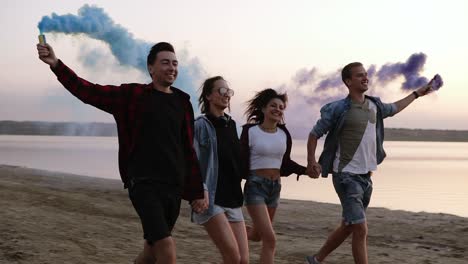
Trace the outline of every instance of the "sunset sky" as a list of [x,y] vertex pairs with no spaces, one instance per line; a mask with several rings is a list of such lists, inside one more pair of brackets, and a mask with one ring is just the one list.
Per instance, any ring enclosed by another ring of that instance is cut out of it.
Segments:
[[[345,64],[360,60],[367,68],[374,64],[377,69],[386,64],[405,63],[411,55],[422,53],[427,57],[419,75],[431,79],[438,72],[444,79],[445,85],[439,91],[418,100],[398,116],[386,120],[386,127],[450,129],[468,129],[468,81],[466,77],[468,57],[468,38],[466,33],[468,1],[368,1],[364,0],[350,1],[295,1],[254,0],[224,1],[205,0],[193,1],[174,0],[170,1],[40,1],[8,0],[2,2],[0,17],[2,28],[0,48],[3,52],[0,95],[0,120],[78,121],[83,122],[96,121],[113,122],[112,117],[80,102],[63,89],[47,66],[37,58],[36,48],[39,20],[52,14],[78,16],[78,10],[87,4],[92,8],[99,8],[116,24],[130,33],[133,38],[152,44],[161,41],[171,42],[175,47],[181,64],[191,71],[193,66],[199,72],[184,89],[194,94],[204,78],[216,75],[224,76],[236,93],[232,100],[232,114],[239,124],[244,123],[244,104],[255,92],[268,87],[286,90],[290,96],[285,122],[300,132],[309,130],[317,120],[320,106],[331,99],[346,96],[346,89],[343,84],[328,91],[317,91],[320,81],[328,78],[332,79]],[[85,34],[46,33],[47,41],[53,46],[58,57],[85,79],[102,84],[116,84],[132,82],[150,82],[148,74],[130,65],[123,65],[114,55],[106,42],[93,39]],[[411,90],[401,90],[404,79],[401,75],[387,84],[371,80],[370,95],[378,95],[386,102],[393,102],[409,94]],[[298,75],[314,72],[313,80],[299,87]]]

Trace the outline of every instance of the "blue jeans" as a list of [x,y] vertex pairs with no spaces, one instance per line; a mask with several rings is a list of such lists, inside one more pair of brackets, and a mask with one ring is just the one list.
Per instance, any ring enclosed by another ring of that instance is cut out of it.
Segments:
[[278,207],[281,188],[280,180],[272,180],[259,176],[254,175],[250,175],[247,180],[244,187],[244,197],[245,205],[265,204],[268,207],[274,208]]
[[347,172],[340,172],[342,173],[333,172],[333,183],[335,190],[339,197],[342,207],[342,215],[345,225],[364,223],[366,220],[366,214],[365,212],[370,202],[373,187],[370,173],[364,174],[355,174]]

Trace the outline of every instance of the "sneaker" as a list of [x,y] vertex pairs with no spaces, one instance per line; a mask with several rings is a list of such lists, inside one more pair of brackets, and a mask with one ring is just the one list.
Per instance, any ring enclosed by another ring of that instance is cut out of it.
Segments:
[[320,264],[320,263],[315,256],[306,256],[307,263],[310,264]]

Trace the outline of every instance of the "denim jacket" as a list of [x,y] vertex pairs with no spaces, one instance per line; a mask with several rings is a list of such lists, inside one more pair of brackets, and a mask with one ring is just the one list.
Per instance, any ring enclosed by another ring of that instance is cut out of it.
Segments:
[[[205,213],[211,214],[213,210],[215,201],[218,178],[218,154],[216,130],[214,126],[206,116],[207,115],[202,115],[196,118],[194,127],[194,148],[198,158],[202,177],[204,190],[209,192],[209,204],[208,211]],[[232,119],[228,116],[231,121]]]
[[[351,108],[351,99],[348,95],[346,98],[326,104],[320,109],[321,117],[309,133],[319,138],[328,133],[326,137],[322,154],[320,155],[319,162],[322,168],[322,177],[327,177],[329,173],[332,173],[333,167],[333,162],[335,158],[338,146],[339,138],[344,124],[346,112]],[[396,113],[397,109],[394,103],[389,104],[383,103],[378,97],[366,96],[365,97],[373,102],[377,107],[376,138],[377,147],[376,152],[377,164],[380,164],[386,156],[386,154],[383,148],[384,132],[384,126],[383,119],[387,117],[392,116]]]

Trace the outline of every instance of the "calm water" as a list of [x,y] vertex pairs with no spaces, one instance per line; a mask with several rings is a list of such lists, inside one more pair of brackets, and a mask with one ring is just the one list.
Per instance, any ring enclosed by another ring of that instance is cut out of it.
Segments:
[[[389,142],[384,143],[388,157],[373,175],[374,191],[371,206],[413,211],[440,212],[453,214],[468,217],[468,143],[416,142]],[[73,137],[41,136],[0,136],[0,164],[8,164],[106,178],[119,179],[117,163],[117,139],[104,137]],[[303,175],[298,183],[293,176],[289,178],[283,178],[282,198],[287,198],[335,203],[339,202],[332,185],[331,178],[310,179]],[[298,162],[304,164],[306,159],[306,141],[294,141],[292,157]]]

